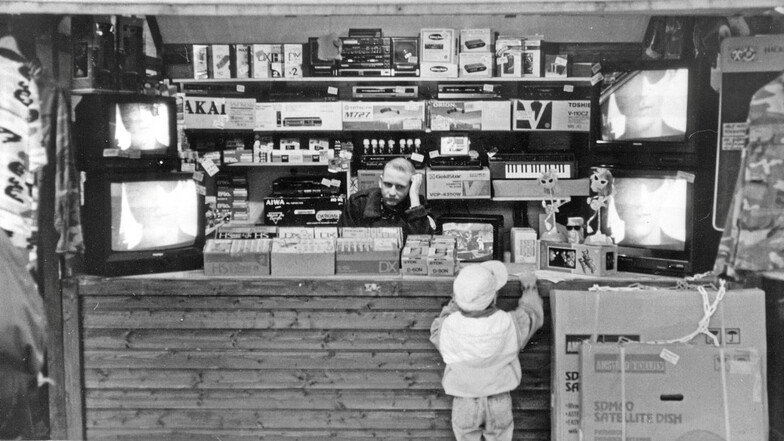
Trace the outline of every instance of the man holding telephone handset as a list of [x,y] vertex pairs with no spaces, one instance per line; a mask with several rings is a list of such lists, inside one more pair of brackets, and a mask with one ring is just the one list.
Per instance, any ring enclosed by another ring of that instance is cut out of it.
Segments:
[[429,211],[422,203],[422,197],[419,193],[422,183],[423,175],[417,172],[411,162],[404,158],[395,158],[385,164],[382,174],[379,180],[379,188],[366,189],[350,196],[338,223],[338,227],[402,227],[404,235],[433,233],[435,223],[429,215]]

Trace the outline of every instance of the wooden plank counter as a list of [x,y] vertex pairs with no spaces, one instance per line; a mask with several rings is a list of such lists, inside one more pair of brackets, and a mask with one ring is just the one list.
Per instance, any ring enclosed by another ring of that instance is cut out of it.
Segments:
[[[440,382],[444,367],[441,357],[429,341],[429,327],[451,295],[452,278],[385,276],[333,276],[306,278],[260,278],[230,279],[207,278],[199,271],[116,278],[79,277],[63,280],[63,317],[66,438],[71,439],[160,439],[187,440],[270,439],[325,440],[406,439],[451,440],[451,398],[444,394]],[[548,293],[556,284],[539,280],[540,291],[545,300],[545,324],[520,355],[523,372],[522,384],[513,393],[516,440],[550,440],[551,328]],[[507,311],[514,308],[520,295],[519,280],[513,276],[500,293],[498,305]],[[570,288],[588,288],[598,280],[568,281]],[[627,284],[635,279],[620,277],[609,284]]]
[[[149,277],[105,278],[83,277],[65,280],[63,304],[66,342],[66,389],[71,391],[67,410],[70,438],[103,439],[292,439],[307,440],[342,439],[453,439],[450,420],[451,398],[444,394],[440,382],[444,366],[440,356],[429,341],[429,326],[451,295],[452,278],[364,277],[209,279],[198,273],[175,279]],[[522,384],[513,394],[516,426],[515,439],[549,440],[550,422],[550,323],[546,305],[546,323],[521,355],[524,374]],[[519,281],[513,278],[501,292],[498,305],[503,309],[512,309],[520,295]]]

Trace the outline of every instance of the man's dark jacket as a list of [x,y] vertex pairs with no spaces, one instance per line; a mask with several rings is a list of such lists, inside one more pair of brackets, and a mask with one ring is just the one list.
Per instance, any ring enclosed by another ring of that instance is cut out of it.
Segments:
[[411,209],[408,196],[395,207],[388,207],[383,204],[383,197],[379,188],[373,188],[360,191],[350,196],[346,204],[342,215],[338,223],[339,227],[401,227],[405,235],[412,234],[427,234],[433,232],[429,216],[429,211],[423,204]]

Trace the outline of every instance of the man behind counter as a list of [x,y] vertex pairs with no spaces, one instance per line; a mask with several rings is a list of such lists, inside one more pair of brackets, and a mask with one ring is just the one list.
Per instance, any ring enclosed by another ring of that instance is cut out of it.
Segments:
[[433,233],[434,223],[429,214],[429,210],[422,204],[419,192],[422,182],[422,175],[417,173],[412,163],[403,158],[397,158],[390,161],[385,165],[379,181],[379,188],[367,189],[354,194],[348,199],[341,217],[338,223],[338,227],[402,227],[404,234],[424,234]]

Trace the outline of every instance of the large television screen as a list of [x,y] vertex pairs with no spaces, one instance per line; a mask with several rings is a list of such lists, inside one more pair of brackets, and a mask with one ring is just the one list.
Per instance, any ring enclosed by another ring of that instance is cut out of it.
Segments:
[[600,97],[601,131],[600,140],[605,141],[685,141],[688,127],[689,73],[687,68],[662,68],[612,72],[605,75],[603,90]]
[[614,179],[613,193],[602,221],[605,232],[612,237],[618,248],[618,270],[623,271],[640,272],[680,276],[688,274],[694,266],[693,245],[694,235],[694,176],[687,172],[670,170],[613,169]]
[[86,172],[83,184],[83,197],[82,214],[86,272],[90,274],[111,276],[189,270],[201,268],[203,264],[202,250],[205,240],[205,202],[191,174],[160,171],[142,172]]
[[204,215],[199,212],[196,184],[194,180],[151,180],[143,181],[112,182],[110,186],[111,200],[111,251],[144,251],[192,246],[198,236],[199,217]]

